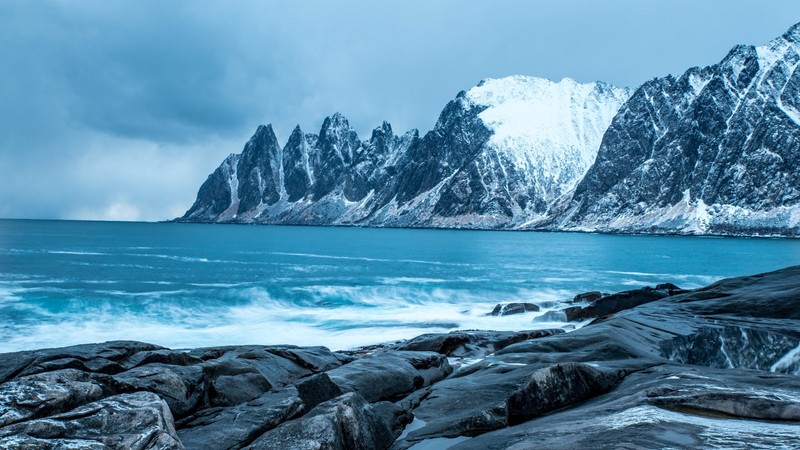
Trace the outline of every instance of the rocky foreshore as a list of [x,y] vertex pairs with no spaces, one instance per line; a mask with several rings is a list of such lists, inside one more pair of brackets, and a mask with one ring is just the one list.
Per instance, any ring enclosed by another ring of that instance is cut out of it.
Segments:
[[[765,274],[723,280],[704,288],[687,291],[670,284],[614,294],[588,293],[575,297],[576,305],[560,312],[566,319],[592,322],[574,331],[544,330],[513,332],[469,331],[424,335],[408,341],[337,353],[323,347],[268,346],[255,345],[173,350],[145,343],[124,341],[0,354],[0,448],[93,449],[383,449],[674,448],[800,448],[800,265]],[[495,314],[530,311],[528,306],[497,307]]]

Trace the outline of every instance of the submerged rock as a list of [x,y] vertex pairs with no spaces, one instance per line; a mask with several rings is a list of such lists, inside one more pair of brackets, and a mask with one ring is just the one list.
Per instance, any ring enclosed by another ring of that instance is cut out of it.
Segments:
[[648,287],[602,296],[594,300],[589,306],[583,307],[577,306],[568,308],[563,311],[568,321],[577,321],[608,316],[624,310],[629,309],[671,296],[675,292],[686,292],[674,285],[670,284],[661,284],[656,289]]
[[494,316],[504,316],[524,313],[527,312],[536,312],[540,310],[539,306],[531,303],[510,303],[506,304],[497,304],[493,310],[489,315]]

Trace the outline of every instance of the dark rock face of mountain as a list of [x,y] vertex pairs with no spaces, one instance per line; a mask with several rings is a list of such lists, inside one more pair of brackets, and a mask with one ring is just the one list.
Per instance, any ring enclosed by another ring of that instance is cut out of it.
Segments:
[[239,202],[237,214],[246,213],[261,204],[271,205],[276,203],[280,197],[280,154],[281,150],[271,126],[260,126],[254,135],[246,145],[238,160],[236,172],[238,176],[238,194]]
[[[265,346],[227,346],[178,351],[143,343],[125,341],[0,354],[0,448],[124,448],[147,449],[216,448],[285,449],[406,449],[414,447],[468,449],[543,448],[797,448],[800,444],[800,266],[764,274],[723,280],[701,289],[686,292],[668,284],[656,286],[661,295],[648,301],[618,301],[644,294],[645,289],[598,297],[584,319],[603,315],[576,331],[536,330],[513,332],[471,331],[423,335],[408,341],[334,353],[323,347]],[[612,310],[600,306],[602,299],[614,299]]]
[[652,80],[641,86],[621,109],[605,134],[595,163],[575,189],[574,195],[555,222],[557,228],[615,231],[686,233],[799,235],[797,215],[800,210],[800,73],[800,24],[763,47],[737,46],[718,64],[703,68],[692,68],[679,78],[669,77]]

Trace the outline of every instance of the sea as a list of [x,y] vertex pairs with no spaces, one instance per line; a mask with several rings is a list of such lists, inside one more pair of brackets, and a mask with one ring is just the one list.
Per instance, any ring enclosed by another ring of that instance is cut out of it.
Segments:
[[[5,352],[116,340],[137,340],[175,348],[249,344],[321,345],[337,350],[410,338],[421,334],[461,329],[520,330],[560,327],[570,330],[582,324],[565,324],[557,313],[577,294],[588,291],[614,292],[670,282],[685,288],[697,288],[727,277],[761,273],[800,263],[800,240],[784,239],[645,236],[567,233],[156,223],[23,220],[0,220],[0,352]],[[525,302],[540,305],[540,311],[501,317],[488,315],[498,303]]]

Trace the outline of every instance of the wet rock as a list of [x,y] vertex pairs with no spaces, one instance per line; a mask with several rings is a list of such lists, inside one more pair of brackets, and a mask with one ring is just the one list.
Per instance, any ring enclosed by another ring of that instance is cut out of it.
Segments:
[[84,371],[111,374],[118,373],[124,370],[119,362],[139,352],[163,349],[163,347],[145,343],[130,341],[113,341],[99,344],[87,344],[58,348],[0,354],[0,383],[16,377],[63,369],[76,369]]
[[[753,448],[795,447],[800,443],[792,406],[797,404],[800,382],[796,377],[778,374],[773,375],[744,370],[729,370],[702,368],[665,364],[630,373],[606,394],[519,424],[489,432],[452,447],[457,450],[544,448],[564,449],[585,448],[615,449],[620,448]],[[776,419],[780,416],[789,420]]]
[[599,291],[589,291],[591,292],[582,293],[577,295],[573,297],[572,301],[573,303],[586,302],[592,302],[599,299],[605,295],[609,294],[604,294]]
[[200,349],[191,351],[191,355],[205,361],[202,366],[209,379],[207,405],[212,406],[230,406],[252,400],[271,389],[285,386],[299,379],[328,368],[338,367],[344,361],[348,361],[349,357],[333,353],[322,347],[314,347],[306,349],[289,346],[270,347],[266,346],[241,346]]
[[662,299],[671,295],[669,289],[655,289],[648,287],[627,291],[600,297],[591,303],[588,307],[571,307],[564,310],[568,321],[577,321],[607,316],[628,309]]
[[179,437],[185,446],[190,449],[210,448],[208,449],[239,448],[248,445],[264,433],[302,413],[304,407],[303,402],[294,387],[289,387],[279,391],[269,392],[249,402],[227,408],[207,408],[177,423]]
[[700,389],[686,389],[663,387],[648,392],[649,400],[651,404],[681,412],[716,414],[747,419],[764,420],[774,420],[800,422],[800,397],[795,393],[786,393],[749,388],[742,390],[722,388],[704,390]]
[[354,358],[341,353],[330,351],[328,348],[319,346],[315,347],[300,347],[287,345],[281,346],[269,346],[263,348],[268,352],[291,361],[298,365],[316,373],[330,370],[352,361]]
[[489,315],[494,316],[504,316],[524,313],[527,312],[536,312],[541,309],[536,305],[531,303],[509,303],[507,304],[497,304],[493,310]]
[[373,403],[372,407],[375,412],[389,427],[395,438],[399,437],[403,432],[406,426],[413,421],[414,417],[410,408],[387,401],[380,401],[382,402]]
[[565,332],[560,329],[546,329],[544,330],[536,330],[513,332],[479,331],[456,331],[449,333],[435,333],[421,335],[395,347],[399,350],[420,351],[431,351],[453,357],[477,357],[486,355],[502,349],[509,345],[531,339],[535,339]]
[[94,375],[72,369],[65,369],[58,371],[26,376],[4,383],[0,385],[0,427],[23,421],[63,412],[96,400],[104,395],[103,383],[98,381]]
[[800,346],[800,339],[791,336],[792,330],[761,330],[754,328],[735,326],[703,327],[688,336],[680,336],[662,343],[661,348],[664,356],[673,361],[688,364],[722,368],[744,368],[786,373],[797,373],[800,369]]
[[193,411],[205,400],[206,392],[206,377],[202,367],[198,366],[181,366],[156,363],[137,367],[114,376],[114,381],[119,384],[118,391],[128,392],[133,391],[148,391],[156,394],[167,402],[174,417],[181,418]]
[[148,364],[160,364],[176,366],[187,366],[201,363],[202,360],[191,355],[188,352],[165,349],[160,349],[156,350],[149,350],[137,352],[124,360],[120,362],[120,366],[126,370]]
[[342,390],[330,378],[327,373],[321,373],[302,380],[296,384],[297,392],[303,403],[305,410],[309,410],[315,407],[319,404],[339,396],[343,394]]
[[461,436],[472,436],[508,426],[508,396],[523,384],[535,367],[524,364],[505,364],[490,358],[491,362],[472,365],[466,370],[462,368],[452,376],[406,399],[402,403],[413,407],[415,420],[419,421],[422,425],[411,431],[395,446],[399,448],[407,448],[416,443],[433,438],[451,438]]
[[796,282],[800,274],[800,266],[794,266],[780,270],[763,274],[721,280],[708,286],[678,297],[677,301],[691,313],[705,316],[722,315],[733,315],[741,317],[786,320],[800,320],[800,310],[797,306],[797,300],[800,296],[800,283]]
[[566,363],[552,366],[535,371],[524,385],[508,397],[508,419],[511,424],[517,423],[535,417],[578,403],[607,392],[625,376],[624,372],[605,372],[584,363]]
[[86,404],[71,411],[47,417],[14,424],[0,428],[0,448],[96,448],[101,447],[119,449],[182,449],[183,447],[176,434],[173,424],[172,416],[166,403],[153,393],[140,392],[114,396]]
[[264,434],[246,448],[254,450],[306,450],[323,448],[333,450],[371,450],[386,449],[390,447],[395,438],[389,426],[368,402],[357,393],[348,393],[321,404],[301,418],[286,423]]
[[366,399],[371,402],[396,399],[444,378],[451,373],[452,369],[444,356],[436,353],[428,352],[396,351],[380,351],[371,355],[327,372],[331,380],[346,392],[356,392]]
[[656,285],[655,290],[661,290],[667,292],[669,296],[678,295],[688,293],[693,291],[689,290],[683,289],[672,283],[664,283]]

